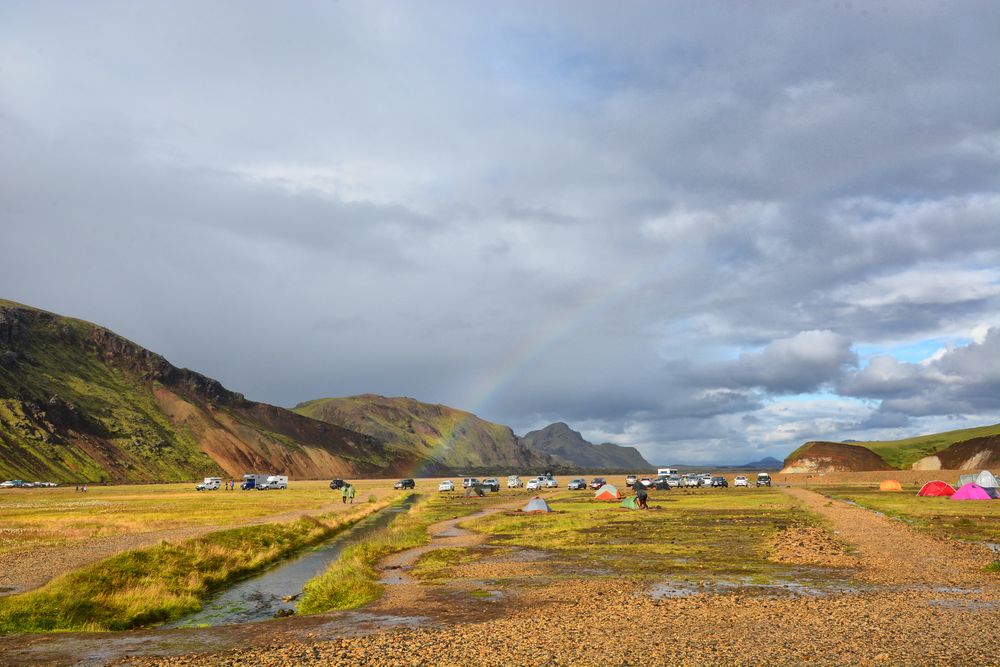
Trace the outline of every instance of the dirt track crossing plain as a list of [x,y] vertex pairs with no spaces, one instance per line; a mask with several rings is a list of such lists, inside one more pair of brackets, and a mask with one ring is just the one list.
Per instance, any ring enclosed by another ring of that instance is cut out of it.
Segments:
[[[436,492],[436,480],[418,480],[417,491],[433,519],[424,544],[389,554],[373,565],[382,595],[365,607],[240,625],[181,629],[142,628],[125,632],[0,635],[0,664],[273,665],[322,664],[425,665],[456,664],[498,665],[799,664],[874,665],[1000,664],[1000,574],[993,565],[998,556],[984,543],[969,538],[993,533],[967,529],[971,522],[994,526],[1000,519],[1000,503],[983,502],[953,510],[945,499],[893,499],[890,512],[868,508],[881,502],[866,481],[848,503],[843,489],[798,486],[767,489],[703,489],[652,493],[650,511],[633,511],[593,500],[592,493],[555,489],[542,492],[554,511],[546,515],[516,512],[531,496],[523,491],[503,491],[480,499]],[[333,502],[317,488],[286,512],[326,511]],[[265,521],[283,514],[278,505],[256,510],[239,521]],[[392,491],[387,481],[370,483],[365,492],[384,497]],[[69,545],[85,549],[86,539]]]

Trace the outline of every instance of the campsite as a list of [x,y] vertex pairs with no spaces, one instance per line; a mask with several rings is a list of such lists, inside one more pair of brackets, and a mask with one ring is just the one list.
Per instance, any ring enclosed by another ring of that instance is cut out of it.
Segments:
[[[6,530],[0,562],[50,562],[99,582],[116,560],[96,551],[87,560],[79,535],[103,535],[104,543],[132,546],[153,554],[164,538],[182,552],[191,541],[224,546],[218,535],[314,522],[299,546],[289,546],[288,554],[307,552],[343,533],[345,548],[271,619],[236,623],[232,599],[214,617],[203,613],[185,627],[184,617],[242,581],[249,591],[271,564],[189,592],[175,607],[131,600],[130,622],[122,621],[123,607],[95,584],[77,589],[89,599],[89,622],[77,624],[46,615],[53,600],[67,601],[58,579],[34,590],[0,597],[1,664],[76,664],[80,647],[92,647],[98,664],[120,660],[127,664],[218,664],[249,661],[278,665],[291,656],[363,664],[436,664],[443,645],[450,659],[485,664],[591,662],[595,650],[608,650],[612,664],[634,664],[651,649],[683,648],[686,654],[710,661],[741,662],[769,655],[771,646],[783,646],[781,664],[794,664],[826,656],[839,663],[937,662],[963,647],[973,651],[1000,613],[1000,593],[991,545],[1000,541],[1000,502],[967,502],[917,494],[930,480],[907,480],[900,491],[881,491],[879,481],[816,486],[803,476],[779,477],[774,487],[649,490],[649,510],[628,509],[631,493],[623,481],[609,476],[605,488],[567,491],[566,477],[553,489],[506,488],[481,495],[438,491],[441,479],[417,479],[413,490],[393,491],[393,480],[359,480],[360,503],[345,506],[325,482],[291,482],[287,493],[194,492],[190,486],[98,487],[86,498],[69,488],[31,494],[15,490],[0,496],[1,509],[16,520],[18,539]],[[351,530],[363,516],[377,516],[396,506],[396,518],[351,540]],[[4,567],[5,585],[33,589],[45,575]],[[185,508],[166,522],[164,505]],[[141,585],[149,589],[158,573],[148,572]],[[281,660],[268,647],[281,644]],[[838,634],[823,633],[835,623]]]

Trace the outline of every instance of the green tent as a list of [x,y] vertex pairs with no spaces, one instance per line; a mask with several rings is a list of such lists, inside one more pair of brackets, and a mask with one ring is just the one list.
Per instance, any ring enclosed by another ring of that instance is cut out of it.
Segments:
[[629,496],[624,498],[620,504],[620,507],[631,509],[639,509],[639,507],[634,496]]

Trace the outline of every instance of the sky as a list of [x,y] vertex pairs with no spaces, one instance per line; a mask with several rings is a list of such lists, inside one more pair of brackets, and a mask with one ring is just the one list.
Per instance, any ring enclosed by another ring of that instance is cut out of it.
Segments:
[[374,393],[453,405],[524,432],[560,420],[592,441],[634,445],[653,463],[737,463],[786,454],[804,441],[891,438],[1000,422],[1000,4],[993,2],[347,2],[4,2],[0,2],[0,297],[94,321],[256,400],[287,406],[318,397]]

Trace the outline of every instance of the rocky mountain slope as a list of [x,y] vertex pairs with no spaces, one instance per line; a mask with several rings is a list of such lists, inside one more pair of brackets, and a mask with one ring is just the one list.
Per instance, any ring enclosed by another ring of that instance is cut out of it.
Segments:
[[164,358],[100,326],[7,301],[0,301],[0,477],[62,481],[178,481],[211,474],[235,476],[248,471],[273,472],[303,478],[386,473],[408,470],[419,462],[411,452],[350,430],[307,418],[279,407],[253,402],[196,372],[174,367]]
[[977,469],[1000,465],[1000,424],[919,436],[895,441],[853,442],[849,443],[809,442],[798,448],[785,459],[783,472],[832,472],[900,469],[931,470],[946,469],[950,470]]
[[528,449],[551,457],[558,463],[582,468],[647,471],[653,468],[635,448],[606,443],[595,445],[585,440],[580,433],[573,430],[566,423],[558,422],[539,430],[530,432],[520,439]]
[[411,398],[365,394],[351,397],[317,399],[300,404],[293,409],[299,414],[341,426],[408,449],[431,463],[460,472],[490,468],[515,469],[543,468],[551,464],[548,458],[525,447],[509,427],[486,421],[468,412],[442,405],[424,403]]

